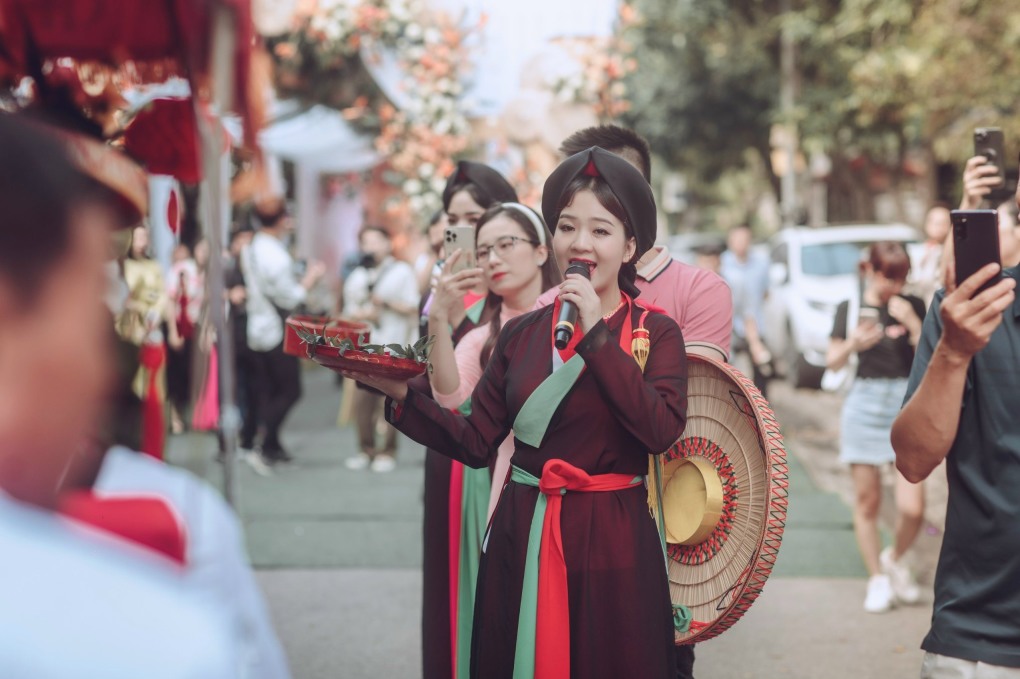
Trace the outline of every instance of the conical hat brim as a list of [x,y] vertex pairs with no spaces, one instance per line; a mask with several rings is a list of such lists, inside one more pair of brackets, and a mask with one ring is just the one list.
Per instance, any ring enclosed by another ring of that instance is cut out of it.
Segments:
[[[690,608],[695,623],[689,632],[676,635],[676,643],[691,643],[715,637],[736,622],[757,598],[775,563],[785,524],[788,489],[786,454],[781,432],[769,405],[750,381],[734,367],[692,354],[688,358],[688,422],[683,435],[663,458],[663,463],[691,457],[709,458],[719,471],[725,492],[723,515],[710,538],[696,546],[667,545],[671,599]],[[664,503],[667,527],[670,521],[670,503]],[[670,495],[667,478],[663,496]]]

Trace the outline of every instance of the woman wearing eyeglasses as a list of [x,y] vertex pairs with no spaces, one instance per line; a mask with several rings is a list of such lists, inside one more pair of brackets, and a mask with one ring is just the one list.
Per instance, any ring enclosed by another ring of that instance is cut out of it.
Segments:
[[[387,418],[402,432],[473,467],[485,467],[512,428],[514,439],[511,478],[500,497],[482,545],[470,662],[471,678],[667,679],[674,676],[673,624],[663,552],[643,482],[649,454],[664,451],[682,434],[686,423],[686,356],[682,334],[673,320],[636,302],[635,263],[655,242],[655,203],[644,177],[624,159],[594,147],[565,160],[546,181],[542,212],[555,229],[552,247],[559,265],[587,265],[591,280],[573,272],[562,283],[556,304],[510,320],[499,334],[484,373],[472,393],[470,415],[453,414],[408,383],[355,372],[349,375],[389,394]],[[572,340],[564,347],[555,346],[553,331],[561,306],[569,301],[579,310]]]
[[[458,409],[468,400],[487,363],[500,330],[507,321],[533,308],[539,295],[561,282],[562,277],[549,248],[551,237],[545,224],[535,211],[518,203],[500,203],[486,211],[476,225],[476,267],[453,274],[449,273],[466,253],[457,250],[447,260],[437,288],[428,332],[437,338],[431,356],[433,371],[430,377],[434,398],[444,407]],[[466,291],[473,289],[483,282],[488,290],[485,306],[490,322],[466,334],[455,349],[451,338],[446,309],[456,307]],[[493,468],[493,488],[489,499],[487,517],[491,514],[508,470],[513,448],[512,437],[508,437],[500,446],[498,458]]]

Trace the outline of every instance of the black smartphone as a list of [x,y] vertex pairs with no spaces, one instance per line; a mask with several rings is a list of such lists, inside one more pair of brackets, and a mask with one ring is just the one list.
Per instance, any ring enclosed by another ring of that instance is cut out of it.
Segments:
[[[1000,263],[998,228],[998,213],[994,210],[953,210],[952,215],[955,273],[955,279],[957,286],[989,263]],[[999,276],[994,276],[982,286],[974,295],[992,286],[999,280]]]
[[974,149],[975,155],[984,156],[987,160],[987,164],[994,165],[997,169],[997,175],[999,179],[999,183],[993,191],[997,193],[1005,188],[1005,166],[1006,160],[1004,146],[1004,136],[1002,130],[996,127],[982,127],[974,129]]

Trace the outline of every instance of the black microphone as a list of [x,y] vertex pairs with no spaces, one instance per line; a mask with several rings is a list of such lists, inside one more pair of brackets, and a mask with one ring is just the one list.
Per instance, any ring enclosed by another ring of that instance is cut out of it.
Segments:
[[[571,302],[564,300],[561,305],[559,316],[555,325],[554,334],[554,343],[556,348],[561,350],[566,348],[573,335],[578,313],[577,307]],[[591,275],[590,264],[583,262],[574,262],[569,265],[564,274],[564,278],[573,273],[578,274],[589,280]]]

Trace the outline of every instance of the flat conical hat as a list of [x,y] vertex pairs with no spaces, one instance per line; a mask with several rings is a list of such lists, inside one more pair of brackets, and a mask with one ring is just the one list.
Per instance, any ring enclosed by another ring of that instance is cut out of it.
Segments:
[[[739,619],[761,592],[775,562],[786,520],[788,488],[786,453],[780,430],[770,407],[750,380],[732,366],[695,355],[688,355],[688,423],[682,436],[663,456],[663,513],[666,523],[669,582],[672,603],[687,606],[694,620],[689,631],[675,636],[678,644],[699,642],[717,636]],[[649,482],[654,507],[655,483]]]

